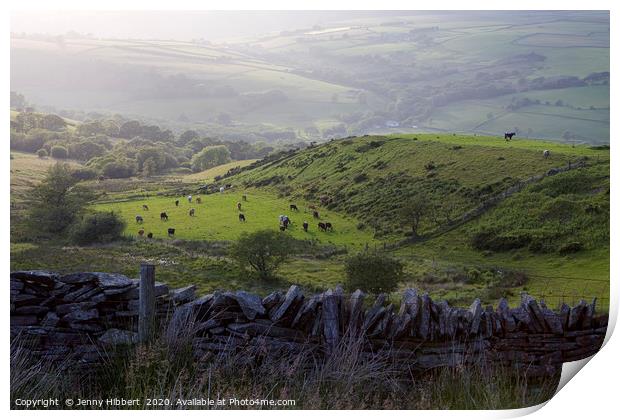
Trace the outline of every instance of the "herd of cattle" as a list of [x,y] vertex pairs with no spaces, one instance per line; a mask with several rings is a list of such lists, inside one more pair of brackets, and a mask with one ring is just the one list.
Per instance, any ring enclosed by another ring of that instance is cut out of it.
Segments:
[[[279,229],[282,231],[286,231],[292,223],[291,219],[286,215],[281,215],[278,217],[279,223]],[[327,222],[319,221],[317,224],[318,229],[324,232],[333,231],[333,226],[331,222]],[[242,203],[237,201],[238,218],[239,222],[246,222],[246,217],[242,210]],[[315,205],[309,205],[308,208],[312,213],[314,219],[321,219],[320,215]],[[147,238],[153,238],[153,233],[151,232],[146,233],[144,229],[140,228],[138,232],[139,237],[144,237],[145,233]],[[160,221],[166,222],[170,219],[168,215],[165,211],[160,213]],[[139,215],[135,215],[135,220],[137,224],[142,224],[144,220],[143,216]],[[309,228],[309,223],[304,220],[302,226],[304,232],[308,232]],[[175,228],[168,228],[167,231],[168,236],[171,237],[175,235]],[[290,204],[289,208],[291,211],[300,212],[296,204]],[[196,212],[196,208],[190,208],[188,213],[190,217],[195,217]],[[190,204],[192,203],[194,199],[192,195],[188,195],[187,199]],[[142,208],[145,211],[149,211],[149,206],[143,203]],[[194,201],[198,204],[202,203],[201,197],[197,197]],[[175,206],[178,207],[181,201],[178,198],[175,202]],[[243,194],[242,201],[247,201],[247,196]]]

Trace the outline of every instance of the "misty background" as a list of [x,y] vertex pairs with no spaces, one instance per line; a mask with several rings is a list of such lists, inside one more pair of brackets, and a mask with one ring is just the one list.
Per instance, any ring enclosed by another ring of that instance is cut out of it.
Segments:
[[609,14],[605,12],[520,11],[516,12],[307,11],[153,12],[14,12],[11,19],[11,90],[24,96],[25,103],[15,103],[83,122],[116,114],[164,126],[178,133],[189,128],[233,140],[280,142],[312,141],[368,133],[411,132],[450,132],[498,135],[514,130],[521,137],[553,139],[572,142],[609,143]]

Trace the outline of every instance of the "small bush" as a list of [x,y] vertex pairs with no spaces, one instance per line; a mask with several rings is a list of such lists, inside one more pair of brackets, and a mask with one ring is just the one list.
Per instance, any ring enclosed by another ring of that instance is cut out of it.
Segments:
[[403,276],[403,266],[401,262],[384,254],[376,253],[360,253],[345,260],[346,282],[346,287],[351,291],[358,289],[364,290],[371,293],[386,293],[394,291],[397,287]]
[[262,280],[272,279],[279,266],[287,260],[294,253],[294,244],[292,239],[287,233],[271,230],[262,230],[251,233],[244,233],[230,249],[230,257],[238,262],[239,266],[244,270],[248,269],[253,272]]
[[92,180],[96,178],[97,178],[98,174],[95,170],[88,168],[79,168],[81,169],[77,169],[72,172],[72,176],[76,179],[80,181]]
[[37,150],[37,156],[40,158],[45,158],[49,155],[48,154],[47,150],[42,148],[42,149]]
[[68,152],[66,148],[62,146],[56,145],[51,148],[51,152],[50,153],[53,158],[60,159],[67,159],[68,157]]
[[360,183],[368,180],[368,178],[367,174],[363,173],[361,173],[354,176],[353,181],[356,183]]
[[560,255],[565,255],[578,252],[579,251],[583,249],[583,244],[580,242],[570,242],[561,246],[558,251],[559,251]]
[[71,237],[72,241],[78,244],[83,245],[99,242],[109,242],[119,238],[126,225],[124,221],[116,214],[112,212],[99,212],[87,215],[73,226],[71,233]]

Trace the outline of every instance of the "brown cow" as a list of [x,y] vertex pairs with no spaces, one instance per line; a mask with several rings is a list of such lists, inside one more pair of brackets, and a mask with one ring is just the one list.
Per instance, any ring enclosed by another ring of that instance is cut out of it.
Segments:
[[189,211],[189,216],[191,217],[195,216],[195,209],[193,208],[192,207]]
[[144,229],[140,229],[138,232],[138,234],[141,238],[143,236],[145,232]]
[[241,211],[241,206],[242,208],[241,202],[238,202],[237,205],[238,211]]
[[197,197],[196,199],[196,203],[199,204],[203,203],[202,202],[201,197]]

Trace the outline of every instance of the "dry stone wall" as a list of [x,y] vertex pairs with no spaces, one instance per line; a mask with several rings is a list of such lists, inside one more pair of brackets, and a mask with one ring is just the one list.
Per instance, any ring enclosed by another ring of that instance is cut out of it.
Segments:
[[[607,314],[596,315],[596,301],[589,303],[583,301],[573,307],[564,305],[556,311],[524,293],[519,306],[510,308],[506,300],[501,299],[496,307],[483,306],[477,298],[469,308],[456,308],[411,289],[405,291],[399,302],[388,302],[388,296],[381,294],[371,301],[360,290],[348,295],[340,288],[306,297],[299,286],[291,286],[286,292],[277,291],[263,297],[243,291],[215,293],[195,298],[195,286],[172,290],[158,282],[155,287],[157,313],[162,330],[170,340],[189,340],[197,359],[206,362],[214,358],[245,352],[256,362],[265,352],[274,357],[283,353],[308,351],[320,357],[341,349],[352,342],[358,343],[358,351],[370,356],[384,354],[414,369],[484,363],[505,364],[521,367],[532,375],[553,373],[564,363],[592,356],[602,346],[607,326]],[[95,273],[78,273],[67,275],[38,271],[11,273],[11,334],[24,340],[35,354],[53,360],[66,358],[68,354],[81,364],[95,364],[100,361],[102,349],[137,342],[139,282],[117,274]]]

